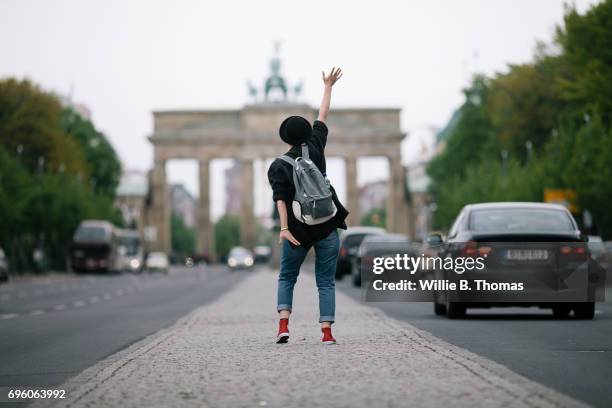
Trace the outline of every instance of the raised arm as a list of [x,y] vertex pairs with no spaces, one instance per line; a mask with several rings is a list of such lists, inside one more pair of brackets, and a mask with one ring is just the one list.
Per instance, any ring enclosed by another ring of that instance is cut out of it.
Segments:
[[334,66],[327,77],[324,71],[322,73],[322,77],[324,84],[324,89],[323,98],[320,107],[318,116],[318,120],[324,122],[326,121],[330,106],[331,98],[331,94],[332,88],[338,79],[342,76],[342,72],[340,68],[336,69]]

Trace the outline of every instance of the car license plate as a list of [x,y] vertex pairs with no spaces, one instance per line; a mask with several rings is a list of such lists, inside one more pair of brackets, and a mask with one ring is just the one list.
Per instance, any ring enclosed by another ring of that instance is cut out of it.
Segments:
[[506,251],[506,259],[511,260],[521,260],[519,261],[528,260],[548,260],[548,251],[541,249],[511,249]]

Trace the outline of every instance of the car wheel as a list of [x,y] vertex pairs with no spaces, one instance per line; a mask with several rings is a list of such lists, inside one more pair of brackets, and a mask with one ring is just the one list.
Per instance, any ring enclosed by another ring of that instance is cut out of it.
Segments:
[[446,306],[443,304],[441,304],[436,301],[434,301],[434,313],[437,315],[442,316],[446,314]]
[[595,309],[595,302],[585,302],[581,303],[575,304],[574,309],[574,315],[576,319],[589,320],[594,319]]
[[554,318],[561,319],[567,318],[571,310],[571,308],[567,305],[554,305],[552,309]]
[[465,317],[466,311],[466,307],[462,304],[458,302],[448,302],[446,306],[446,316],[451,319],[460,318]]

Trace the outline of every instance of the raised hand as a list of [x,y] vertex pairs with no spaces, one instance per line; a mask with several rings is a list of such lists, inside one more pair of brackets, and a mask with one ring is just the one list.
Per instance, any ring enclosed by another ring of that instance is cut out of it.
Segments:
[[342,75],[342,69],[333,67],[329,75],[326,75],[324,71],[322,73],[322,78],[325,85],[330,87],[334,85],[340,78]]

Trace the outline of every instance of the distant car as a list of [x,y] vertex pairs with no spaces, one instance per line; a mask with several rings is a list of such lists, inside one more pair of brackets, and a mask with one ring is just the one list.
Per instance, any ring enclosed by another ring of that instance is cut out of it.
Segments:
[[168,273],[169,265],[169,260],[167,255],[163,252],[152,252],[148,254],[145,262],[146,270],[150,272],[157,272],[155,271],[161,272]]
[[99,271],[108,273],[119,269],[117,263],[118,255],[117,251],[118,247],[115,227],[110,222],[102,220],[85,220],[80,223],[74,234],[69,253],[69,266],[75,273],[84,272],[90,272]]
[[140,273],[143,267],[143,253],[138,230],[122,229],[116,229],[117,251],[116,263],[119,270],[127,272]]
[[1,247],[0,250],[0,282],[8,282],[9,278],[9,274],[8,270],[9,268],[8,261],[6,257],[5,253]]
[[379,235],[375,234],[366,236],[362,242],[353,261],[351,272],[352,282],[354,286],[361,286],[361,266],[363,261],[367,264],[371,263],[373,258],[377,257],[390,256],[406,254],[410,256],[414,256],[416,252],[407,236],[402,234],[387,234]]
[[249,269],[253,267],[254,263],[254,258],[253,253],[249,250],[245,248],[241,247],[235,247],[230,250],[227,259],[227,263],[228,267],[232,270],[241,269]]
[[607,254],[607,250],[605,245],[601,237],[597,236],[589,235],[588,238],[588,247],[590,252],[593,259],[597,261],[601,261],[603,257]]
[[265,263],[269,261],[271,256],[272,251],[270,247],[266,245],[259,245],[261,246],[256,246],[254,249],[254,257],[255,263]]
[[[449,232],[442,255],[445,258],[470,257],[487,255],[486,270],[465,272],[463,278],[470,276],[495,282],[509,279],[539,282],[549,281],[558,282],[561,275],[570,270],[568,265],[584,265],[589,256],[585,237],[580,231],[572,215],[565,207],[556,204],[503,202],[467,205],[461,210]],[[457,300],[449,299],[449,294],[444,291],[436,291],[434,295],[434,310],[436,314],[444,314],[451,319],[464,316],[468,307],[514,306],[537,306],[541,308],[552,308],[555,317],[566,317],[573,309],[575,318],[584,319],[593,319],[595,308],[594,301],[586,300],[574,303],[555,302],[554,294],[541,302],[511,301],[516,297],[508,298],[502,296],[511,296],[504,293],[494,295],[503,297],[490,303],[482,301],[482,293],[470,292],[461,292]],[[454,271],[435,269],[435,278],[443,280],[457,278]],[[551,292],[545,292],[548,297]],[[590,274],[587,281],[591,281]]]
[[351,274],[352,263],[357,254],[358,249],[365,237],[369,235],[382,235],[387,232],[382,228],[363,226],[359,226],[355,227],[350,227],[340,235],[340,247],[336,270],[336,279],[340,279],[347,274]]

